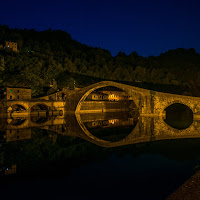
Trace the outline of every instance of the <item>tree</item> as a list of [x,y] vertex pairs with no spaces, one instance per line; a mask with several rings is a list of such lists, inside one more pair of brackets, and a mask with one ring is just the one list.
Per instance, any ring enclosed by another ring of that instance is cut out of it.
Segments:
[[22,50],[23,46],[23,41],[24,40],[21,39],[17,40],[17,42],[20,52]]
[[135,81],[145,82],[146,80],[146,68],[140,67],[142,66],[137,66],[134,72],[134,75]]
[[5,69],[5,61],[3,56],[0,56],[0,85],[2,85],[3,81],[3,73]]

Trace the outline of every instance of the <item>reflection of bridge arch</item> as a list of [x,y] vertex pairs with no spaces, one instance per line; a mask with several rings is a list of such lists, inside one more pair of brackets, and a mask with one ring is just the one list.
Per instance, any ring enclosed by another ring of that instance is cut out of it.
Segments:
[[115,142],[104,140],[97,137],[90,133],[86,127],[81,119],[81,118],[80,114],[76,114],[76,118],[78,123],[80,127],[83,131],[86,137],[83,139],[85,139],[91,142],[101,144],[100,146],[106,145],[107,146],[121,146],[119,145],[122,141],[124,142],[128,141],[131,138],[135,137],[135,138],[139,136],[140,132],[139,130],[141,129],[140,125],[138,122],[130,134],[126,136],[126,137],[119,141],[115,141]]
[[169,130],[169,133],[174,133],[181,134],[185,133],[184,134],[188,132],[191,132],[193,130],[194,124],[196,122],[193,121],[191,125],[188,127],[184,129],[178,129],[174,128],[169,125],[163,120],[163,124],[165,124],[162,126],[165,126],[165,129]]
[[28,122],[27,118],[21,118],[23,119],[19,118],[21,119],[11,119],[11,122],[9,124],[9,128],[14,129],[21,129],[28,126],[29,124],[29,120]]
[[[101,88],[108,87],[114,87],[120,89],[128,94],[130,94],[129,91],[130,93],[130,88],[128,88],[132,86],[123,85],[125,84],[121,84],[114,82],[108,81],[104,81],[99,83],[98,83],[91,86],[85,87],[86,91],[82,97],[80,99],[76,107],[75,112],[75,113],[79,113],[81,109],[82,103],[83,102],[84,102],[87,97],[94,91]],[[134,103],[134,107],[137,108],[137,107],[134,100],[137,100],[133,97],[135,96],[132,96]]]
[[165,123],[164,120],[160,120],[162,119],[155,121],[154,126],[155,126],[154,131],[155,135],[159,136],[159,135],[172,136],[176,136],[178,138],[183,136],[184,134],[185,136],[185,137],[193,135],[199,135],[200,137],[200,129],[199,125],[197,121],[193,121],[193,122],[188,128],[179,130],[179,129],[174,128]]
[[141,118],[133,130],[128,136],[123,139],[119,141],[113,142],[100,139],[91,134],[87,129],[84,124],[81,120],[80,114],[76,114],[76,118],[78,122],[79,126],[80,126],[84,133],[79,136],[80,137],[88,141],[100,146],[105,147],[114,147],[126,145],[131,144],[154,141],[159,140],[178,139],[185,138],[200,138],[200,126],[196,123],[199,123],[194,121],[191,126],[185,129],[181,130],[176,129],[171,127],[164,122],[162,118]]

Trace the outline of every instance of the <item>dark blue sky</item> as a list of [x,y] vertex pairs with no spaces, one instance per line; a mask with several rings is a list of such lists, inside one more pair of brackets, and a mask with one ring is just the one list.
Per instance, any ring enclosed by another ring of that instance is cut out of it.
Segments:
[[194,48],[200,53],[200,1],[198,0],[140,0],[61,0],[51,1],[36,0],[32,1],[26,0],[10,0],[0,2],[1,11],[0,12],[0,24],[6,24],[12,28],[33,28],[37,30],[44,30],[50,28],[64,30],[71,34],[72,38],[82,43],[92,46],[107,49],[115,56],[120,50],[128,54],[135,51],[144,56],[157,55],[170,49],[181,48]]

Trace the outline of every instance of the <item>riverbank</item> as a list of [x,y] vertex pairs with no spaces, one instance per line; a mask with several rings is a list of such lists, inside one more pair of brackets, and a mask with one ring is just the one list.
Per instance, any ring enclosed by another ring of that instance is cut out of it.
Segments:
[[182,185],[173,193],[165,200],[196,200],[200,200],[200,170],[199,170],[188,180]]

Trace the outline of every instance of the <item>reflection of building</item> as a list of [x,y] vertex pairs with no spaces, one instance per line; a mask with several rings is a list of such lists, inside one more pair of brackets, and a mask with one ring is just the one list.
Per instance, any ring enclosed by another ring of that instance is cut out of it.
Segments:
[[125,120],[123,119],[114,119],[104,120],[100,120],[96,121],[88,122],[85,123],[88,128],[104,127],[108,127],[121,126],[125,126],[134,125],[137,120],[138,119],[131,118],[129,118]]
[[15,174],[16,172],[16,165],[13,165],[9,168],[5,168],[5,175]]
[[17,44],[18,43],[14,42],[5,41],[5,49],[7,50],[11,50],[15,52],[18,52],[17,48]]
[[31,98],[31,90],[30,88],[8,87],[3,87],[5,88],[0,88],[0,99],[11,100],[30,100]]
[[16,172],[16,165],[12,165],[11,167],[6,167],[4,166],[0,167],[0,175],[6,175],[15,174]]
[[6,135],[4,135],[4,139],[6,142],[15,141],[29,139],[31,139],[31,128],[27,128],[29,129],[14,129],[6,130]]

